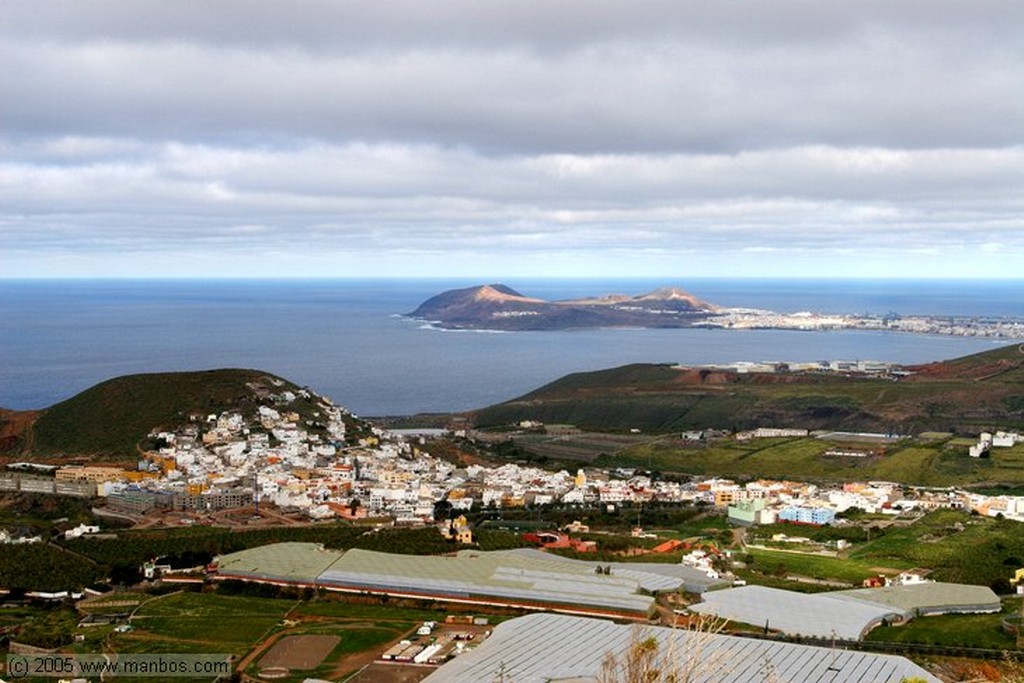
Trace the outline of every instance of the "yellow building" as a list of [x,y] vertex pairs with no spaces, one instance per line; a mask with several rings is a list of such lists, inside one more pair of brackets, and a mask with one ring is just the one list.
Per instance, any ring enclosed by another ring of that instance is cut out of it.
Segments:
[[138,482],[149,479],[159,479],[159,474],[155,472],[139,471],[124,471],[124,480],[131,482]]
[[55,479],[59,481],[86,481],[94,483],[99,483],[109,481],[119,481],[124,479],[125,471],[121,468],[115,467],[93,466],[66,466],[57,470],[55,474]]
[[738,498],[738,490],[734,489],[723,489],[714,491],[715,501],[714,503],[716,507],[727,507],[736,503]]
[[1014,578],[1010,579],[1010,584],[1018,587],[1017,588],[1018,592],[1024,592],[1024,568],[1015,570]]
[[585,488],[587,479],[586,475],[583,469],[578,469],[577,473],[574,480],[574,484],[576,488]]
[[473,544],[473,538],[472,532],[464,515],[461,515],[448,523],[440,525],[441,534],[448,540],[454,540],[460,544]]

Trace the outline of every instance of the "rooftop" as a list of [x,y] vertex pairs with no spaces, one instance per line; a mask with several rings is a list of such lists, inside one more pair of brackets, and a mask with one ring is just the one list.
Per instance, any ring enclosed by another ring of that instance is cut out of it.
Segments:
[[829,593],[807,594],[759,586],[747,586],[706,593],[702,602],[692,606],[692,610],[751,625],[762,626],[791,635],[813,636],[856,640],[884,619],[902,617],[903,610],[884,605],[862,601]]
[[319,576],[319,582],[326,585],[361,586],[421,593],[436,593],[456,597],[498,597],[518,602],[573,605],[624,612],[647,613],[654,602],[651,597],[639,594],[640,584],[636,579],[626,576],[598,574],[588,563],[572,564],[546,557],[528,557],[506,552],[462,551],[454,556],[415,556],[384,553],[352,549]]
[[242,575],[256,579],[264,578],[269,579],[302,582],[312,582],[324,571],[342,556],[342,551],[327,550],[317,543],[286,542],[261,546],[218,557],[218,573]]
[[766,680],[797,681],[809,683],[896,683],[906,678],[918,677],[931,683],[939,680],[903,657],[873,654],[662,628],[615,624],[604,620],[551,614],[533,614],[503,622],[482,645],[444,665],[425,679],[423,683],[491,683],[500,678],[518,683],[543,683],[554,681],[596,682],[601,672],[601,664],[607,653],[614,653],[621,662],[625,650],[638,638],[656,637],[659,643],[659,652],[665,653],[668,668],[697,675],[680,679],[721,683],[760,683]]
[[915,611],[934,613],[962,611],[997,612],[1001,610],[1001,603],[997,595],[989,588],[985,586],[935,582],[901,585],[841,591],[835,594],[859,600],[900,609],[912,616]]
[[[575,610],[645,615],[653,608],[653,598],[643,592],[678,589],[692,570],[677,566],[633,563],[601,563],[577,561],[537,551],[484,551],[464,550],[454,555],[436,556],[401,555],[358,549],[331,551],[310,543],[279,543],[221,556],[218,561],[218,574],[255,580],[312,583],[342,589],[378,590],[382,592],[424,594],[457,599],[497,599],[519,604],[560,607]],[[598,573],[597,566],[611,567],[611,574]]]

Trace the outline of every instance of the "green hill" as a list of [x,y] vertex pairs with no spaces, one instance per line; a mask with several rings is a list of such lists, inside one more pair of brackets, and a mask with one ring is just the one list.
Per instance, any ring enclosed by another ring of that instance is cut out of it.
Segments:
[[[191,416],[200,417],[233,409],[250,416],[267,397],[287,391],[296,392],[300,389],[290,382],[261,371],[244,369],[221,369],[208,371],[129,375],[105,381],[43,411],[11,446],[10,451],[45,456],[68,455],[86,455],[106,457],[133,457],[141,440],[154,428],[171,428],[188,422]],[[296,407],[288,407],[301,413],[302,401],[296,401]]]
[[548,423],[571,423],[587,430],[665,432],[688,429],[721,428],[735,431],[760,426],[788,426],[815,429],[912,433],[928,430],[977,433],[980,429],[1024,427],[1024,355],[1017,344],[958,359],[907,368],[911,375],[898,379],[891,377],[846,376],[835,373],[745,373],[664,365],[635,364],[607,370],[569,375],[516,399],[474,412],[475,423],[482,428],[533,419]]

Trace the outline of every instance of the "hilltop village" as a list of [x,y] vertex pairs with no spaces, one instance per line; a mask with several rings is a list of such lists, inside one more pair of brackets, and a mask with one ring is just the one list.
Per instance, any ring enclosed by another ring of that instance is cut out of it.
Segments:
[[[186,524],[224,511],[250,507],[294,512],[313,520],[387,518],[398,524],[428,524],[434,521],[435,506],[442,501],[456,513],[477,507],[498,509],[548,506],[634,506],[655,503],[704,504],[727,510],[736,523],[765,524],[783,521],[820,525],[834,522],[837,515],[854,508],[871,513],[896,515],[906,510],[948,508],[1024,521],[1024,496],[978,494],[955,488],[924,489],[887,482],[847,482],[831,485],[760,479],[742,484],[723,478],[696,478],[684,481],[662,479],[634,468],[582,468],[555,471],[514,463],[491,466],[480,464],[460,465],[428,454],[429,439],[441,436],[473,439],[474,434],[462,428],[453,433],[440,430],[389,431],[359,422],[329,399],[305,390],[269,395],[249,419],[234,411],[200,416],[174,429],[152,431],[136,469],[89,465],[50,466],[52,477],[23,473],[37,466],[25,463],[11,465],[0,479],[0,490],[57,493],[101,498],[107,511],[134,518],[171,513],[189,513]],[[743,441],[809,436],[806,429],[764,427],[721,437]],[[977,457],[995,448],[1012,447],[1023,439],[1015,433],[982,434],[967,457]],[[869,451],[830,451],[827,456],[867,458]],[[315,406],[305,419],[294,407],[298,402]],[[530,421],[518,427],[536,429],[544,426]],[[361,424],[356,436],[346,424]],[[700,432],[683,438],[703,439]]]

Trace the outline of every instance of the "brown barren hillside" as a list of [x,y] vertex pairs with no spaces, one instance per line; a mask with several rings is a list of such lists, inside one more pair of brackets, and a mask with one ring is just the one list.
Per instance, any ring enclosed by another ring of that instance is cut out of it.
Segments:
[[31,433],[31,427],[39,416],[41,411],[16,411],[0,409],[0,453],[15,451],[25,440],[27,435]]
[[1005,347],[997,352],[988,352],[947,361],[936,362],[907,367],[913,374],[907,379],[911,381],[946,380],[964,380],[985,381],[994,379],[1024,381],[1024,343],[1016,346]]

